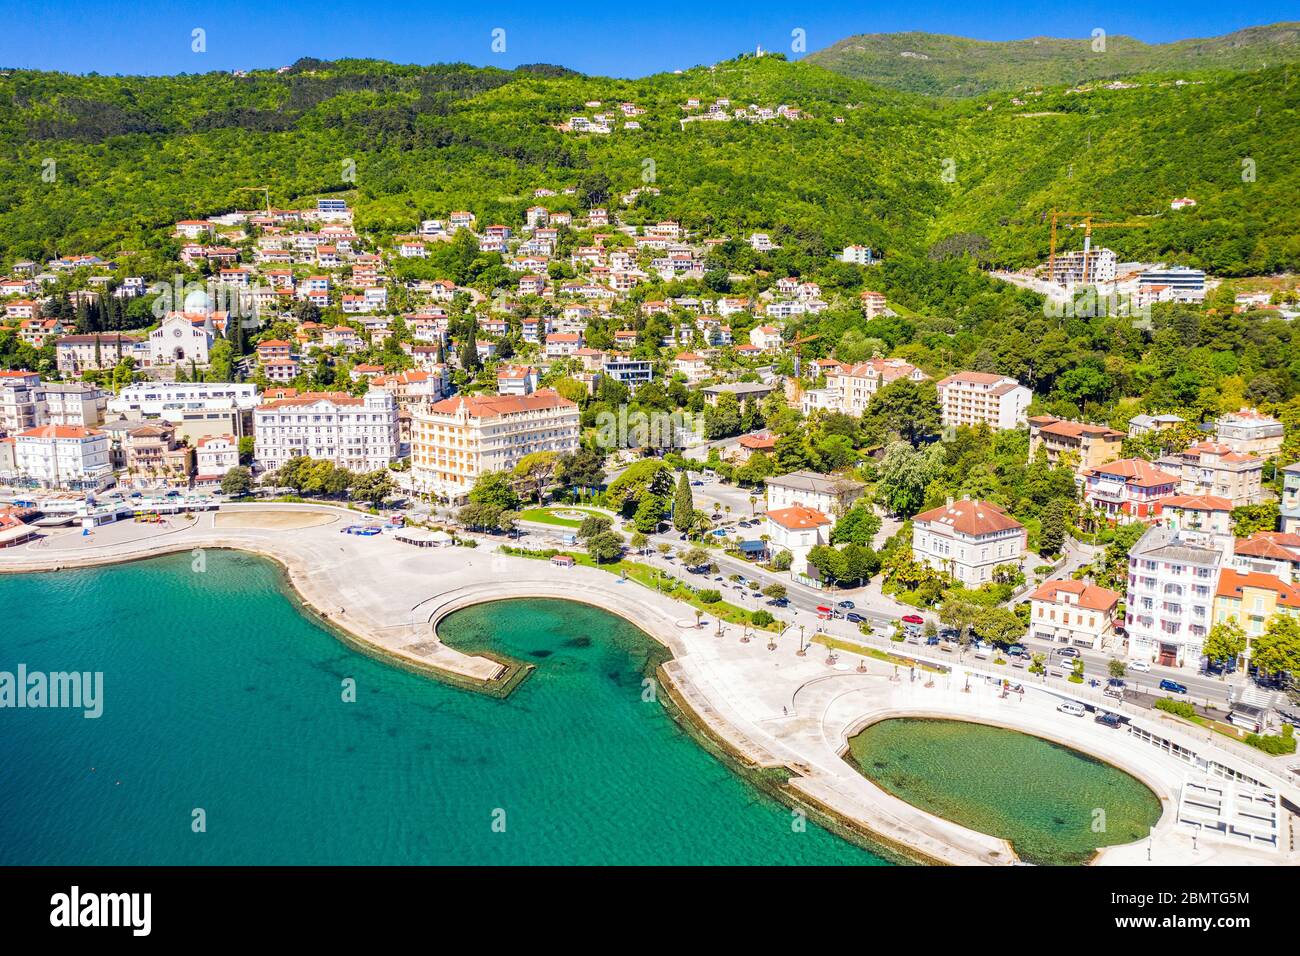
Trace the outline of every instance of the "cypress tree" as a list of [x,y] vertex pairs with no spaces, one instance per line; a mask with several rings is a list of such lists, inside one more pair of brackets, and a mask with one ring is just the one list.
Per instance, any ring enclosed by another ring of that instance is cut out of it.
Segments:
[[693,498],[688,472],[683,472],[680,477],[675,494],[673,510],[673,525],[679,531],[685,531],[691,526],[694,513]]

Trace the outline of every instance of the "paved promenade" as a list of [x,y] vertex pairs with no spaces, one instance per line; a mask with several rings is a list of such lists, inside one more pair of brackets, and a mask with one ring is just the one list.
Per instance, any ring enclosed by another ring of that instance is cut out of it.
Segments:
[[583,567],[561,569],[538,560],[501,555],[488,541],[477,548],[414,548],[384,534],[366,538],[339,533],[344,526],[365,520],[359,513],[310,505],[267,504],[225,507],[221,512],[174,518],[162,525],[109,524],[87,537],[72,529],[0,553],[0,572],[79,567],[210,548],[236,548],[272,557],[284,566],[304,603],[358,643],[413,666],[436,669],[462,682],[492,689],[511,677],[500,661],[461,653],[437,640],[436,623],[454,610],[486,600],[522,597],[558,597],[589,603],[624,617],[670,648],[674,659],[659,670],[664,688],[690,717],[752,768],[788,768],[787,798],[794,804],[825,810],[920,859],[956,865],[1004,865],[1018,862],[1008,843],[925,813],[875,787],[843,759],[849,737],[874,720],[900,715],[961,717],[1028,731],[1093,752],[1143,780],[1160,798],[1166,810],[1149,841],[1103,851],[1098,863],[1146,864],[1148,851],[1155,864],[1245,863],[1279,864],[1300,862],[1294,855],[1248,850],[1202,838],[1194,849],[1190,835],[1175,825],[1172,812],[1187,765],[1128,735],[1058,713],[1051,692],[1031,685],[1024,696],[1000,697],[995,687],[978,676],[968,684],[959,665],[949,676],[912,671],[869,657],[830,652],[815,643],[800,657],[798,623],[811,635],[819,622],[801,610],[782,614],[796,622],[772,643],[769,632],[757,632],[746,642],[741,628],[707,618],[697,628],[693,609],[607,572]]

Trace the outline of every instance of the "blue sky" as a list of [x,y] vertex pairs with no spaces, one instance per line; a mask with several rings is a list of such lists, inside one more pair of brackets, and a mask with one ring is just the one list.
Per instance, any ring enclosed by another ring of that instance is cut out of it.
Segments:
[[[792,29],[803,28],[810,52],[851,34],[919,30],[995,40],[1033,36],[1088,37],[1096,27],[1154,42],[1221,34],[1248,26],[1297,18],[1295,4],[1264,0],[1250,4],[1226,4],[1219,0],[1186,0],[1176,5],[1154,0],[1107,0],[1092,3],[1047,5],[1038,0],[988,0],[967,6],[948,0],[919,0],[894,6],[826,0],[816,3],[655,0],[642,4],[605,0],[454,2],[296,0],[219,0],[146,3],[135,0],[45,0],[12,7],[0,37],[0,66],[89,72],[158,74],[275,67],[308,55],[328,59],[349,56],[374,57],[406,63],[463,62],[507,68],[530,62],[556,63],[588,73],[631,77],[718,61],[760,43],[767,49],[790,51]],[[205,30],[206,52],[191,50],[194,29]],[[505,52],[492,51],[492,30],[505,30]]]

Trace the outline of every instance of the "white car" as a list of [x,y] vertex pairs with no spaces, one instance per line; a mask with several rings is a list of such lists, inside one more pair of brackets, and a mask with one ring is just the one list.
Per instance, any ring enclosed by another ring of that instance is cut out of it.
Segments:
[[1151,671],[1151,664],[1143,660],[1135,660],[1127,662],[1126,666],[1128,670],[1145,673]]
[[1079,703],[1072,701],[1064,701],[1058,705],[1057,710],[1067,715],[1081,717],[1085,715],[1085,708]]

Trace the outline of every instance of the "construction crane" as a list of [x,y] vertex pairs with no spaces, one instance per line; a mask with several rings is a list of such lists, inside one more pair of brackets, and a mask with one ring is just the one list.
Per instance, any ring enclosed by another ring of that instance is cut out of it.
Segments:
[[794,377],[796,380],[800,377],[802,344],[822,338],[819,332],[815,334],[796,338],[789,343],[795,352],[794,369]]
[[269,196],[269,186],[239,187],[240,191],[264,191],[266,202],[266,212],[267,216],[271,216],[271,206]]
[[[1060,211],[1053,209],[1050,215],[1050,235],[1048,281],[1053,281],[1055,274],[1055,266],[1058,220],[1062,217],[1079,218],[1084,229],[1083,270],[1081,278],[1082,284],[1087,285],[1091,248],[1091,237],[1093,228],[1119,228],[1144,227],[1150,223],[1142,220],[1130,220],[1111,222],[1095,222],[1094,218],[1099,214],[1090,212],[1074,212]],[[1078,224],[1071,224],[1065,228],[1078,228]]]

